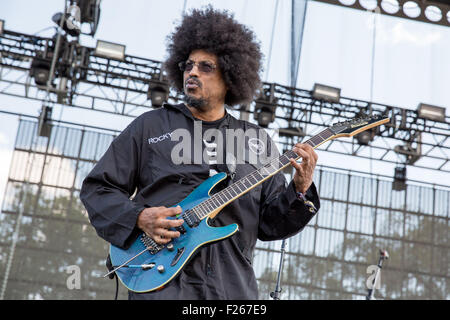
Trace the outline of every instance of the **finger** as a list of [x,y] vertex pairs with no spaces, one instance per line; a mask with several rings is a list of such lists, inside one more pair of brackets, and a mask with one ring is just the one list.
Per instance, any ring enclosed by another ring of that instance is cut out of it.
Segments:
[[152,237],[155,242],[159,244],[166,244],[172,241],[172,239],[170,238],[166,238],[162,236],[156,236]]
[[301,157],[303,162],[308,162],[310,158],[310,154],[304,150],[299,148],[294,147],[293,151],[299,155]]
[[157,228],[161,228],[166,229],[175,228],[181,226],[184,222],[184,220],[182,219],[171,219],[159,218],[155,223],[155,227]]
[[165,208],[163,211],[163,214],[168,217],[171,216],[175,216],[181,213],[182,213],[182,208],[180,206],[176,206],[176,207]]
[[161,236],[164,238],[170,238],[168,239],[177,238],[180,236],[180,232],[176,231],[172,231],[165,229],[164,228],[161,232]]
[[159,228],[155,230],[155,234],[161,239],[167,239],[178,238],[180,235],[181,234],[177,231],[170,231],[166,229],[162,228]]
[[291,165],[298,171],[302,172],[302,168],[301,164],[297,163],[294,159],[290,159]]

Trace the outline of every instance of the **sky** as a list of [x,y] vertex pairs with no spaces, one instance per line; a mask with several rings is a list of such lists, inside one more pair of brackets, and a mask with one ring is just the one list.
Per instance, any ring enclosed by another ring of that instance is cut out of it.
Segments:
[[[309,1],[307,13],[297,87],[308,90],[313,88],[314,82],[341,88],[342,96],[385,104],[415,110],[420,102],[445,107],[449,116],[450,102],[450,28],[375,14],[369,11],[362,11]],[[81,43],[93,48],[97,39],[126,44],[126,54],[157,60],[164,60],[166,53],[166,38],[180,19],[185,4],[187,10],[209,4],[216,8],[229,10],[234,13],[237,20],[247,25],[256,33],[265,56],[263,80],[288,86],[289,77],[290,1],[269,0],[188,1],[180,0],[163,1],[151,0],[104,0],[101,4],[101,18],[95,37],[82,36]],[[51,16],[64,8],[64,0],[42,0],[38,1],[20,0],[8,1],[0,0],[0,19],[5,20],[5,29],[44,36],[53,36]],[[0,114],[0,203],[4,194],[19,117]],[[63,106],[55,108],[54,114],[57,119],[122,130],[131,120]],[[320,164],[381,174],[393,175],[393,165],[376,163],[355,157],[349,162],[340,155],[318,151]],[[29,100],[0,95],[0,110],[22,113],[37,116],[40,109],[40,104]],[[450,175],[445,173],[408,167],[408,178],[450,186]],[[272,31],[275,36],[271,42]]]

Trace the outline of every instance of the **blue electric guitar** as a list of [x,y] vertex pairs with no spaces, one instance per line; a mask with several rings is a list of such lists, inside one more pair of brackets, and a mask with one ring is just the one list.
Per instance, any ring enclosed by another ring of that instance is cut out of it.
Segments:
[[[289,158],[300,159],[298,155],[291,150],[237,181],[217,193],[210,195],[211,190],[220,182],[228,177],[226,173],[219,173],[207,179],[182,201],[178,204],[182,209],[182,213],[177,216],[184,219],[184,224],[176,229],[181,235],[165,245],[158,244],[143,232],[126,251],[110,244],[110,255],[113,268],[105,277],[114,272],[126,288],[135,292],[147,292],[160,289],[176,277],[192,256],[204,245],[230,237],[239,230],[237,223],[222,227],[211,227],[208,223],[209,218],[213,218],[227,205],[284,168],[291,164]],[[305,142],[315,148],[327,141],[340,137],[349,137],[368,129],[388,122],[389,118],[375,116],[338,123],[324,130],[317,135]]]

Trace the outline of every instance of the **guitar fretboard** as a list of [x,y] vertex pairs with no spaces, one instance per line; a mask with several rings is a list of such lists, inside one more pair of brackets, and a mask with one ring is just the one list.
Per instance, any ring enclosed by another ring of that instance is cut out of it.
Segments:
[[[199,204],[190,210],[191,214],[195,214],[197,218],[201,220],[207,216],[213,211],[233,201],[278,172],[290,164],[290,159],[292,158],[296,160],[301,157],[293,151],[291,150],[278,157],[273,159],[263,166],[242,178],[220,191],[213,195],[208,199]],[[335,134],[329,127],[318,134],[306,141],[305,143],[315,148]]]

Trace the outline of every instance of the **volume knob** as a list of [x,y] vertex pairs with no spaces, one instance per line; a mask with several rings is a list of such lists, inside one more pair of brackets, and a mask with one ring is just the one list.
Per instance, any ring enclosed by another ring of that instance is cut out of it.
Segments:
[[158,265],[157,269],[159,273],[162,273],[166,270],[165,269],[163,265]]

